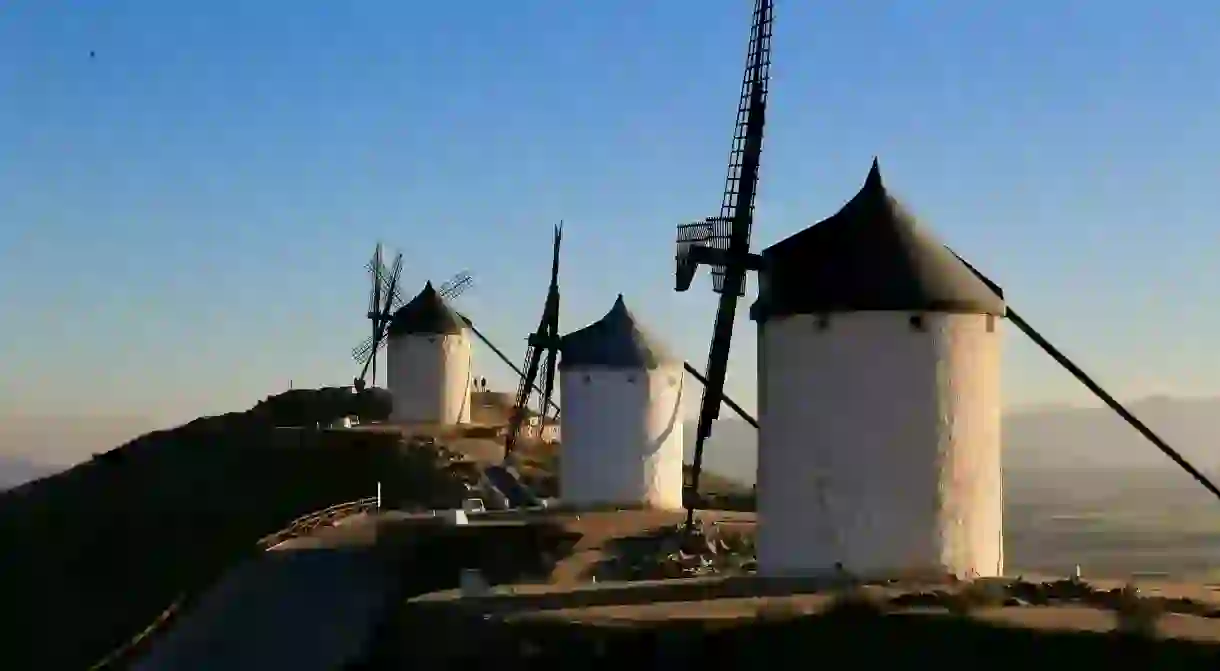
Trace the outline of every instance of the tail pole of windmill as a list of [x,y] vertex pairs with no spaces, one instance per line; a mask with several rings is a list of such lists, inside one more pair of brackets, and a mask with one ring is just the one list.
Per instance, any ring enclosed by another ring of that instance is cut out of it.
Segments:
[[[1005,315],[1009,321],[1093,394],[1192,478],[1220,500],[1220,488],[1194,466],[1190,462],[1107,391],[1081,368],[1058,349],[1009,305]],[[996,283],[951,249],[949,251],[983,282],[998,291]]]

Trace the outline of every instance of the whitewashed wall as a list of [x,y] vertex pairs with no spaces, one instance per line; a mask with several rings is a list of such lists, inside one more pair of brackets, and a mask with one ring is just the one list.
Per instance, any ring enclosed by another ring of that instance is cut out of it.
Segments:
[[560,498],[565,504],[584,505],[612,504],[629,505],[641,504],[658,509],[678,509],[682,507],[682,472],[683,444],[681,404],[685,376],[681,366],[668,365],[651,371],[593,367],[562,370],[560,380],[563,409],[560,417],[563,446],[560,458]]
[[981,315],[923,314],[923,331],[913,330],[908,312],[861,312],[831,315],[823,330],[816,316],[800,315],[766,321],[759,338],[758,552],[760,572],[771,575],[812,574],[832,569],[836,563],[859,574],[925,571],[984,576],[1001,575],[1003,570],[1000,411],[1000,319]]
[[473,380],[471,365],[471,343],[467,333],[455,335],[433,335],[413,334],[390,339],[387,344],[387,384],[392,397],[391,421],[401,423],[465,424],[470,422],[470,397]]

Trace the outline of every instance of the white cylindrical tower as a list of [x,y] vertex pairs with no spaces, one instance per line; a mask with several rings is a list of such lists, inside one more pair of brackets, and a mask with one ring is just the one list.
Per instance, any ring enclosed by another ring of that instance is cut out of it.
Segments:
[[452,425],[469,423],[472,380],[470,331],[466,320],[450,308],[429,282],[418,295],[394,313],[387,330],[387,383],[392,399],[391,422]]
[[1006,311],[999,289],[990,287],[916,223],[884,189],[876,161],[861,191],[835,215],[765,250],[759,299],[750,311],[758,326],[759,441],[757,491],[759,571],[767,575],[817,574],[841,569],[860,576],[917,575],[997,576],[1003,571],[1000,409],[1000,320]]
[[559,489],[562,502],[578,506],[607,504],[670,509],[682,508],[683,470],[683,433],[682,400],[684,373],[681,361],[670,356],[641,330],[620,295],[611,310],[599,321],[561,338],[560,385],[562,402]]

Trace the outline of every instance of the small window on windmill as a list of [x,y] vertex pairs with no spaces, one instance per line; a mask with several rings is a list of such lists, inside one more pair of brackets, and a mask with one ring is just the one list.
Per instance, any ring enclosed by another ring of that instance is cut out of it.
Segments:
[[589,384],[591,381],[591,377],[589,374],[585,374],[582,378],[585,384]]
[[825,331],[829,329],[830,325],[830,315],[825,313],[815,315],[814,320],[814,326],[816,331]]
[[909,317],[909,324],[911,329],[915,331],[925,331],[925,326],[923,314],[914,314]]
[[993,333],[995,329],[995,316],[990,314],[986,315],[986,332]]

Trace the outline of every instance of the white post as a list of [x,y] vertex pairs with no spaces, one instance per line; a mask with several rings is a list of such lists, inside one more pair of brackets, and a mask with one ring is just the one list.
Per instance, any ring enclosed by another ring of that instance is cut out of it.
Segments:
[[379,511],[382,506],[382,488],[381,483],[382,482],[378,481],[376,491],[376,507]]

